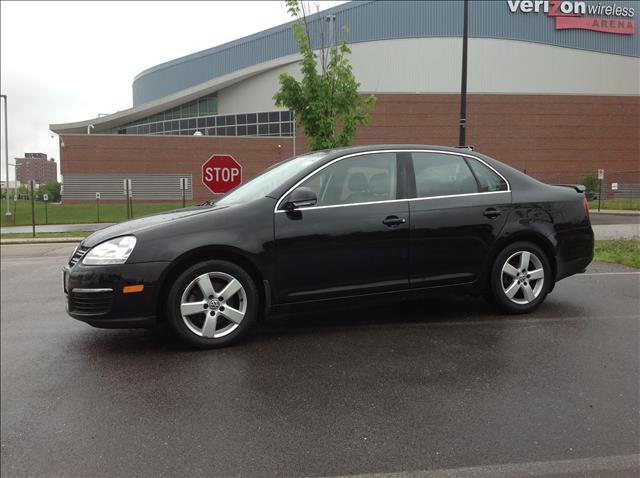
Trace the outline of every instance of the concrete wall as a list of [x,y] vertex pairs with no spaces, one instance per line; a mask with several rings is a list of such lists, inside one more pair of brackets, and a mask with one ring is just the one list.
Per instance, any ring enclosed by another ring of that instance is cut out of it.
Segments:
[[[535,43],[494,39],[471,39],[469,43],[468,93],[488,94],[549,95],[583,95],[612,96],[640,94],[640,58],[577,50]],[[461,59],[461,38],[411,38],[352,44],[351,61],[354,73],[361,84],[360,90],[364,92],[381,93],[459,93],[460,83]],[[299,65],[295,62],[272,69],[217,92],[219,114],[228,114],[276,110],[272,96],[279,89],[279,74],[284,71],[299,78]]]

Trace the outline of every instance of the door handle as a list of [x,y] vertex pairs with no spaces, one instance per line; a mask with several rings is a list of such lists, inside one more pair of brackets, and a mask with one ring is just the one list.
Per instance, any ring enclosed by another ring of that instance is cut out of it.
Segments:
[[391,227],[399,225],[406,223],[406,219],[404,218],[399,218],[398,216],[393,215],[386,217],[382,222],[385,226]]
[[492,219],[496,218],[502,214],[502,212],[494,208],[490,207],[490,208],[485,209],[484,213],[483,213],[485,217]]

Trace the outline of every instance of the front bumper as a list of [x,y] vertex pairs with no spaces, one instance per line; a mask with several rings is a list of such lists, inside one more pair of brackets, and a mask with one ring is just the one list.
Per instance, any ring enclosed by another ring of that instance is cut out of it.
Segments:
[[[67,311],[70,316],[96,327],[105,328],[127,328],[150,327],[157,324],[159,292],[163,275],[169,264],[168,262],[157,262],[96,266],[87,266],[79,262],[72,266],[66,265],[63,270],[63,286],[67,299]],[[123,294],[123,287],[131,285],[144,285],[143,292]]]

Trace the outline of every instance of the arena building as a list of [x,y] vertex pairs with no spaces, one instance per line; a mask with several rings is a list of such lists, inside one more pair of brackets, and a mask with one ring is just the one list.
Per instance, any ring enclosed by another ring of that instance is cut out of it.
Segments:
[[[566,183],[579,181],[583,176],[605,168],[606,182],[639,183],[640,165],[640,46],[636,21],[640,1],[568,1],[471,0],[469,10],[469,38],[467,145],[545,181]],[[123,200],[123,179],[131,179],[134,198],[141,200],[175,200],[181,197],[179,178],[190,178],[186,198],[201,201],[215,196],[202,184],[202,164],[214,153],[232,154],[241,165],[244,181],[270,165],[306,149],[306,140],[295,128],[291,112],[275,107],[272,97],[279,87],[278,77],[283,70],[299,77],[298,55],[290,24],[286,24],[152,67],[133,78],[133,107],[110,115],[72,123],[49,125],[60,137],[60,155],[65,201],[87,201],[98,192],[107,200]],[[370,126],[359,128],[354,144],[389,143],[458,144],[463,3],[455,1],[370,1],[346,3],[312,17],[312,31],[332,28],[351,45],[351,62],[362,93],[377,95],[378,101]]]

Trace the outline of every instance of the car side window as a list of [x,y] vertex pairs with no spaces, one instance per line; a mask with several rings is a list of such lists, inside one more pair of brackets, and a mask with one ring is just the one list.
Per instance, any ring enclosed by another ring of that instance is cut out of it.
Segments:
[[472,158],[467,158],[467,161],[477,180],[481,192],[505,191],[508,189],[506,181],[488,167],[479,161]]
[[426,153],[412,153],[412,158],[416,184],[416,197],[421,198],[476,193],[478,192],[478,187],[475,179],[465,160],[460,156],[445,154],[424,152]]
[[325,168],[300,185],[314,190],[318,198],[317,206],[323,206],[353,204],[396,199],[397,178],[396,153],[371,153],[341,160]]

